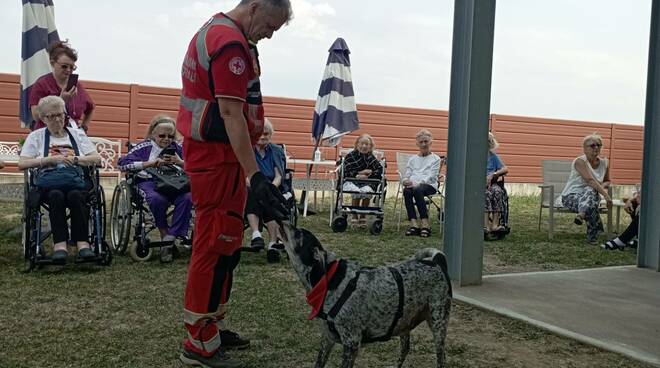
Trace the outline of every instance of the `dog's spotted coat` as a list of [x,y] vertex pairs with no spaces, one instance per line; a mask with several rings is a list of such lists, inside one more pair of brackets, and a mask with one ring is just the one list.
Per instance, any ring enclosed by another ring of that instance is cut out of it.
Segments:
[[[340,267],[329,284],[322,312],[317,318],[321,323],[322,341],[315,368],[324,368],[334,343],[341,343],[343,347],[342,368],[352,368],[361,343],[389,339],[390,328],[396,320],[391,336],[400,336],[401,350],[398,367],[402,367],[410,348],[410,331],[425,320],[434,335],[438,367],[444,367],[444,348],[451,304],[452,293],[445,256],[436,249],[429,248],[418,251],[412,259],[383,267],[367,268],[348,260],[340,260]],[[283,223],[281,230],[284,235],[287,254],[307,293],[322,278],[330,263],[337,260],[334,254],[325,250],[315,236],[310,231],[294,229]],[[403,304],[399,305],[400,291],[391,268],[401,275],[403,290]],[[340,299],[355,276],[355,289],[341,304]],[[334,317],[326,314],[336,305],[341,307]],[[402,313],[399,319],[396,311],[401,309]]]

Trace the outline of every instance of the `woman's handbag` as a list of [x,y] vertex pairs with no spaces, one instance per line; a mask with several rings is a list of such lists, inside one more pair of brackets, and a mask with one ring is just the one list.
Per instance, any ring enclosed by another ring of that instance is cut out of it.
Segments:
[[[41,169],[36,173],[34,183],[38,188],[46,191],[55,189],[60,190],[65,190],[84,189],[86,185],[82,168],[76,165],[72,166],[67,166],[61,164],[54,167]],[[50,140],[50,133],[47,128],[45,132],[44,151],[44,157],[48,157]],[[69,135],[72,147],[76,156],[80,155],[76,141],[69,130],[66,127],[64,128]]]
[[150,168],[146,170],[152,177],[154,182],[155,190],[161,194],[168,197],[178,196],[179,194],[190,192],[190,179],[181,169],[174,167],[166,167],[157,169],[155,168]]
[[42,169],[38,171],[35,177],[35,185],[42,190],[51,190],[55,189],[62,190],[85,189],[85,184],[84,175],[82,169],[78,166],[64,166],[52,168]]

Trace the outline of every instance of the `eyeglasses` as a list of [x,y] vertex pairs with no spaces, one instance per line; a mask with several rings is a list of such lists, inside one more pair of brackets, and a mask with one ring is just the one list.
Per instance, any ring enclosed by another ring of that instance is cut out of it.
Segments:
[[162,139],[168,138],[170,139],[174,139],[175,137],[175,135],[161,134],[159,134],[158,137]]
[[44,115],[43,117],[48,120],[61,119],[62,119],[66,116],[65,115],[62,111],[62,113],[58,113],[48,114]]
[[588,146],[591,147],[593,149],[598,149],[602,147],[602,144],[597,144],[595,143]]
[[78,68],[76,67],[78,66],[69,64],[64,63],[54,62],[59,65],[62,70],[70,70],[74,71]]

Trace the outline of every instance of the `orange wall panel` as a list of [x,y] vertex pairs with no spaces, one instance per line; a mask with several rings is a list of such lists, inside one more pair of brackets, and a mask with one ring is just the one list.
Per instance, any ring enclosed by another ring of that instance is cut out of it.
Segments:
[[[537,183],[541,181],[541,161],[548,159],[572,159],[582,153],[581,142],[585,135],[595,132],[602,136],[605,144],[603,155],[611,158],[611,177],[616,184],[635,184],[641,180],[641,169],[643,128],[638,126],[492,114],[489,120],[490,126],[501,145],[498,152],[510,170],[507,182]],[[143,139],[149,122],[156,114],[163,113],[177,117],[180,89],[89,81],[83,82],[96,104],[96,111],[89,132],[90,136],[98,136],[125,141],[131,136],[133,140]],[[414,136],[422,128],[429,129],[434,136],[433,152],[446,156],[448,133],[448,111],[357,104],[361,130],[343,137],[342,147],[352,147],[356,137],[363,133],[369,133],[374,138],[377,149],[383,150],[388,163],[387,174],[390,179],[397,178],[396,152],[416,153]],[[289,98],[271,97],[265,96],[264,101],[265,114],[275,125],[274,141],[286,144],[289,154],[296,158],[311,159],[313,146],[310,136],[315,101]],[[0,141],[17,141],[28,134],[28,130],[19,128],[18,115],[19,75],[0,73]],[[335,159],[337,149],[323,147],[324,159]],[[304,171],[305,167],[295,167],[299,171]]]

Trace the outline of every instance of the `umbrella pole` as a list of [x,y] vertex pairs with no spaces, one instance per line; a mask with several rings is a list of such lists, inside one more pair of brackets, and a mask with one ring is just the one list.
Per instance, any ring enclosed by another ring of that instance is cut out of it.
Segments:
[[[303,190],[301,194],[300,201],[300,205],[302,205],[303,206],[303,210],[304,212],[304,204],[306,200],[307,195],[307,191]],[[313,162],[315,153],[319,146],[321,140],[317,140],[312,151],[312,155],[311,160]],[[312,163],[308,166],[306,174],[306,177],[310,179],[312,171],[314,163]]]

